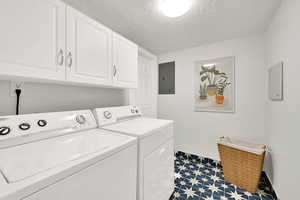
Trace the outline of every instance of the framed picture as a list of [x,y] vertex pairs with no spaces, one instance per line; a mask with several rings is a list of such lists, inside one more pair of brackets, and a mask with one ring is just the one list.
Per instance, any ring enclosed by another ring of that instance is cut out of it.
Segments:
[[235,57],[225,57],[223,58],[219,58],[207,60],[197,61],[195,62],[194,79],[195,84],[194,87],[194,100],[195,98],[194,108],[196,112],[227,112],[231,113],[235,112]]

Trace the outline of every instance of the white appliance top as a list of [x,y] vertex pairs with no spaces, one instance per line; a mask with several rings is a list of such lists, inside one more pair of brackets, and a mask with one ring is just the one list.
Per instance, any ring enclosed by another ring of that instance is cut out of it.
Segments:
[[100,153],[121,146],[135,139],[127,136],[106,131],[98,129],[93,129],[91,130],[83,131],[76,134],[71,134],[31,143],[17,146],[0,150],[0,168],[3,175],[8,183],[13,183],[35,175],[69,161],[79,159],[89,154],[97,152]]
[[103,155],[108,152],[114,151],[123,145],[136,139],[131,137],[103,130],[98,129],[95,118],[90,110],[48,113],[33,114],[13,116],[4,116],[0,117],[0,172],[8,185],[18,182],[64,163],[79,159],[93,153],[97,152],[98,156]]
[[134,106],[124,106],[120,107],[100,108],[94,110],[95,115],[99,126],[103,129],[118,132],[137,137],[144,137],[146,136],[155,130],[162,128],[173,123],[173,121],[167,120],[158,119],[141,117],[141,112],[138,107]]
[[125,133],[132,136],[139,137],[144,137],[150,134],[154,131],[169,125],[172,124],[172,121],[166,120],[157,119],[140,117],[135,119],[123,121],[118,123],[105,126],[102,127],[103,129],[117,132],[121,133]]

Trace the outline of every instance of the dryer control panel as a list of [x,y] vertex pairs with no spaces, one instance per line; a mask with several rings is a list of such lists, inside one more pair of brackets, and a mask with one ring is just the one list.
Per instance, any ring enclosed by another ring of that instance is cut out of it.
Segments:
[[49,113],[45,113],[33,114],[10,116],[0,116],[0,147],[19,144],[21,143],[33,141],[39,139],[47,138],[59,135],[96,128],[97,126],[95,119],[91,111],[89,110],[82,110],[78,111],[59,112]]
[[98,108],[94,110],[94,114],[98,123],[98,125],[99,127],[110,124],[115,123],[121,120],[130,119],[128,118],[138,117],[142,115],[141,110],[136,106],[132,106],[134,105],[130,106],[112,107],[102,108]]

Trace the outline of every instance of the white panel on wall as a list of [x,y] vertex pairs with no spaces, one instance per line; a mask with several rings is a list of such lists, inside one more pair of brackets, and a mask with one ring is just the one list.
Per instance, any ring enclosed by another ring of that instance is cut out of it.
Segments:
[[281,62],[269,68],[269,96],[270,100],[278,101],[283,100],[283,62]]

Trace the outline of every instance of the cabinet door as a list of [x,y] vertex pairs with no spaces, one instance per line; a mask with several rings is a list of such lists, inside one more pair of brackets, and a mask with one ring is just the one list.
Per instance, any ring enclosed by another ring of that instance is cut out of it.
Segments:
[[65,4],[58,0],[1,0],[0,13],[1,13],[0,22],[1,26],[0,49],[0,76],[8,76],[32,78],[61,80],[65,79],[64,53],[65,49]]
[[117,34],[113,33],[113,52],[114,58],[113,71],[113,75],[114,85],[119,87],[132,88],[137,88],[137,81],[138,73],[137,69],[138,65],[138,46],[130,41]]
[[67,76],[67,80],[77,82],[81,82],[93,84],[111,84],[112,80],[111,71],[112,67],[111,45],[112,47],[111,40],[112,34],[111,30],[105,27],[93,20],[70,7],[67,7],[67,53],[66,58]]

